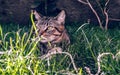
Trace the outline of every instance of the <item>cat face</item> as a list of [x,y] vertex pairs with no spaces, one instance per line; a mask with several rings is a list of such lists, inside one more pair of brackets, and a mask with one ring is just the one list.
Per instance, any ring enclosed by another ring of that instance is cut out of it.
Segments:
[[44,43],[51,42],[52,43],[56,43],[61,42],[61,41],[69,38],[66,33],[65,26],[64,27],[65,17],[65,11],[61,11],[56,17],[43,17],[39,15],[35,10],[34,12],[33,12],[37,21],[36,20],[37,33],[38,31],[40,38],[41,36],[41,41],[39,42]]

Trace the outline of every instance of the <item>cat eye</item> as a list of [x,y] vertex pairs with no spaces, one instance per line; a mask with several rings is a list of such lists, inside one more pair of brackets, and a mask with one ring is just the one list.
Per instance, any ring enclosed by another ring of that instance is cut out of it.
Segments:
[[50,26],[49,28],[48,26],[48,30],[53,30],[54,28]]

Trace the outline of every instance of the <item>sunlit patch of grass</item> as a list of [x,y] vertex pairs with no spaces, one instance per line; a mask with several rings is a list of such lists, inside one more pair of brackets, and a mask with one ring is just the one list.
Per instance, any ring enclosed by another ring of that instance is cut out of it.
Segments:
[[[31,41],[32,34],[28,35],[29,33],[30,32],[26,33],[21,33],[21,30],[19,30],[15,32],[13,31],[14,32],[9,32],[5,34],[3,34],[3,31],[1,27],[0,26],[0,31],[1,45],[0,43],[1,48],[0,50],[2,54],[0,56],[0,65],[1,63],[0,69],[0,73],[3,74],[9,74],[9,75],[13,74],[11,75],[15,74],[13,75],[20,74],[20,75],[27,74],[32,74],[34,70],[35,69],[36,69],[35,72],[36,71],[38,70],[35,68],[39,68],[37,66],[37,65],[42,63],[40,62],[42,61],[36,60],[37,58],[35,52],[36,54],[37,47],[36,47],[38,42],[36,41]],[[34,68],[32,66],[34,65],[36,67]]]
[[[10,32],[9,30],[6,34],[2,28],[1,26],[0,28],[0,42],[1,40],[0,45],[0,74],[15,75],[23,75],[27,74],[38,75],[42,74],[43,75],[49,74],[53,75],[56,74],[60,74],[63,70],[63,72],[67,70],[68,71],[73,71],[74,74],[74,70],[73,69],[69,69],[69,67],[71,64],[69,66],[69,62],[71,62],[68,57],[68,56],[61,55],[57,55],[50,59],[50,65],[48,65],[48,61],[46,60],[39,59],[40,55],[40,51],[37,47],[37,43],[38,44],[40,40],[36,40],[35,36],[33,35],[31,29],[29,28],[25,28],[27,29],[22,28],[15,31],[11,29],[13,28],[9,29],[13,31]],[[56,57],[58,58],[62,58],[60,59],[56,59]],[[68,62],[67,63],[67,64],[64,63]]]

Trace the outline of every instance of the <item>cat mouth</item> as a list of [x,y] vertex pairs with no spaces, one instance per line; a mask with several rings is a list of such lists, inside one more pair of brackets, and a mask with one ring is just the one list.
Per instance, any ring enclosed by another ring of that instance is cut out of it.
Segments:
[[42,36],[41,35],[41,39],[40,42],[45,43],[53,41],[58,38],[60,37],[58,36],[56,36],[52,35],[48,37]]

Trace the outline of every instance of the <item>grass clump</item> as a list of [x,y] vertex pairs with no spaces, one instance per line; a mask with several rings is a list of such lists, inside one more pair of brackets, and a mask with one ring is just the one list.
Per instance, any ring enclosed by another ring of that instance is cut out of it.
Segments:
[[[25,28],[27,29],[22,28],[17,31],[15,29],[15,32],[12,28],[8,30],[11,30],[9,31],[7,32],[4,28],[4,30],[3,30],[1,26],[0,27],[0,42],[1,40],[0,45],[0,74],[4,75],[8,74],[6,75],[26,75],[24,74],[29,75],[27,74],[32,75],[42,75],[40,74],[44,75],[51,74],[49,75],[60,74],[62,72],[66,71],[66,69],[71,70],[73,70],[74,73],[74,71],[73,69],[69,69],[65,67],[65,65],[68,66],[64,61],[69,62],[70,62],[70,61],[68,57],[68,56],[61,55],[57,55],[50,59],[52,60],[49,61],[50,65],[48,65],[48,61],[46,60],[44,60],[40,59],[40,51],[37,47],[37,43],[38,44],[40,40],[36,40],[35,36],[32,33],[31,29],[26,27]],[[58,57],[63,59],[56,59],[56,57],[58,58]],[[3,32],[3,31],[5,30],[7,33]]]
[[[41,64],[39,60],[39,63],[36,59],[36,56],[35,51],[36,53],[36,48],[37,42],[33,41],[31,41],[31,33],[29,36],[28,33],[21,33],[21,31],[19,30],[16,32],[9,32],[5,34],[3,34],[3,31],[1,27],[0,28],[0,37],[1,41],[0,46],[1,46],[0,51],[1,52],[0,59],[0,65],[1,63],[0,70],[0,74],[5,75],[3,74],[7,75],[5,74],[13,75],[20,74],[18,75],[28,74],[32,74],[34,70],[36,74],[37,69],[35,70],[33,69],[37,68],[38,63]],[[34,65],[35,67],[33,68],[32,66]]]
[[[74,25],[69,27],[68,25],[69,33],[72,33],[72,35],[70,35],[72,42],[71,47],[70,45],[70,50],[69,50],[72,55],[73,53],[74,58],[76,62],[77,66],[82,66],[83,69],[85,66],[89,67],[92,72],[92,73],[96,73],[98,69],[96,68],[98,67],[97,64],[97,58],[99,55],[100,54],[109,52],[113,54],[114,55],[115,55],[120,52],[120,37],[119,39],[120,35],[119,34],[120,30],[116,28],[117,29],[109,29],[108,31],[104,31],[102,30],[98,27],[91,27],[90,25],[86,25],[80,28],[79,24]],[[109,75],[116,74],[114,75],[120,74],[120,65],[119,61],[117,61],[111,57],[109,56],[105,56],[106,58],[101,59],[101,71],[105,71],[103,72],[107,75]],[[103,64],[104,66],[105,67],[106,67],[106,69],[104,68],[103,70]],[[106,73],[109,71],[109,74]],[[106,62],[104,61],[105,59],[106,61]],[[114,65],[115,63],[116,65],[116,66]],[[79,27],[80,29],[78,30]],[[111,68],[110,66],[111,64]],[[85,72],[84,74],[86,74]],[[76,31],[77,30],[77,33]]]

